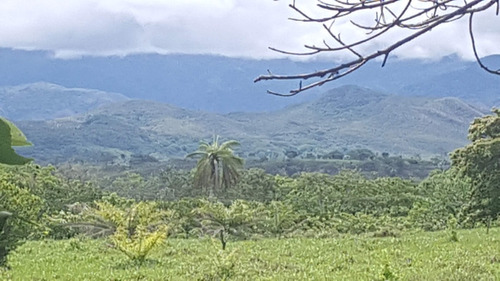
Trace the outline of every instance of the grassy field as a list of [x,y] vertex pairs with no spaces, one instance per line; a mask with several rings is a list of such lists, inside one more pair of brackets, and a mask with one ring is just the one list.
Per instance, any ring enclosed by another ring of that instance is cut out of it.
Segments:
[[500,280],[500,229],[492,229],[488,235],[484,229],[458,231],[458,242],[453,242],[449,232],[423,232],[403,235],[396,238],[376,238],[356,236],[316,239],[299,238],[278,240],[270,239],[251,241],[230,242],[225,252],[219,251],[220,245],[215,240],[183,240],[171,239],[151,255],[149,259],[141,266],[131,263],[126,256],[115,249],[105,240],[77,240],[27,242],[9,257],[10,270],[0,272],[0,280]]

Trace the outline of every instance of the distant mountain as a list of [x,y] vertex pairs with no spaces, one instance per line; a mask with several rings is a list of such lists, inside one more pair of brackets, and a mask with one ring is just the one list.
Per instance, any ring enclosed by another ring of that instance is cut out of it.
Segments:
[[260,127],[265,128],[267,134],[273,142],[286,144],[297,147],[319,147],[324,150],[331,146],[343,149],[366,148],[381,152],[385,151],[398,154],[414,155],[418,154],[425,155],[437,154],[444,155],[467,142],[466,137],[469,124],[474,118],[484,115],[485,112],[457,98],[404,97],[377,92],[364,88],[349,86],[344,86],[330,91],[322,95],[320,99],[295,106],[273,113],[262,115]]
[[12,120],[48,120],[56,118],[71,116],[88,112],[101,106],[129,100],[125,95],[94,90],[75,88],[67,88],[54,84],[41,82],[37,83],[8,87],[0,87],[0,115]]
[[[500,76],[488,74],[475,63],[471,65],[457,69],[451,68],[445,73],[435,75],[417,83],[413,83],[403,87],[400,92],[412,95],[423,95],[439,97],[446,97],[451,96],[456,97],[470,101],[483,104],[489,108],[496,106],[500,106]],[[483,58],[484,63],[494,69],[500,69],[500,55]]]
[[123,94],[130,98],[158,101],[189,109],[215,112],[252,111],[252,112],[273,110],[308,99],[309,94],[286,100],[266,94],[267,83],[252,83],[255,77],[272,67],[278,70],[302,70],[302,64],[285,60],[272,60],[271,66],[268,61],[237,59],[206,55],[163,55],[147,54],[122,57],[85,57],[78,59],[64,60],[52,58],[50,53],[38,51],[21,51],[0,48],[0,86],[9,86],[43,81],[71,88],[88,88]]
[[299,157],[317,157],[336,150],[344,151],[359,148],[366,148],[379,152],[387,152],[398,155],[442,156],[467,143],[467,129],[472,120],[487,113],[457,98],[406,97],[387,94],[355,86],[344,86],[322,94],[318,99],[291,106],[281,110],[268,113],[241,113],[219,114],[183,109],[166,104],[150,101],[132,100],[101,107],[83,115],[46,121],[25,121],[17,123],[35,147],[21,148],[20,152],[41,162],[58,163],[67,161],[86,162],[126,165],[132,161],[155,161],[184,156],[197,148],[200,139],[210,140],[216,133],[226,139],[237,139],[242,145],[239,151],[245,158],[283,158],[286,151],[295,151]]
[[[193,110],[200,110],[219,113],[272,111],[313,99],[328,89],[348,84],[353,84],[393,94],[439,97],[452,96],[482,104],[488,109],[497,103],[500,95],[500,76],[495,76],[480,70],[475,62],[465,62],[453,56],[437,61],[403,60],[389,59],[385,67],[381,67],[379,62],[370,63],[351,75],[307,93],[284,99],[266,94],[267,89],[285,91],[298,85],[295,81],[285,82],[276,81],[257,83],[253,83],[254,78],[269,71],[278,74],[298,74],[331,67],[332,63],[326,60],[301,62],[284,59],[278,60],[254,60],[205,55],[168,55],[146,54],[121,57],[86,57],[68,60],[54,59],[48,52],[0,49],[0,86],[10,86],[44,81],[70,88],[88,88],[111,92],[120,93],[130,98],[158,101]],[[485,57],[485,62],[496,68],[500,67],[498,63],[500,56]]]

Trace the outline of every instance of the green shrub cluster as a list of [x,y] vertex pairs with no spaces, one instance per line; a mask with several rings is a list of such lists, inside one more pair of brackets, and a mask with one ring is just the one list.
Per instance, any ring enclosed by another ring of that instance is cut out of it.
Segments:
[[[171,174],[163,173],[161,177],[168,180],[162,182],[157,176],[143,177],[138,174],[128,174],[113,181],[114,190],[121,196],[144,200],[144,194],[157,194],[158,209],[174,211],[178,219],[176,229],[172,229],[170,234],[179,237],[187,237],[199,235],[202,224],[195,211],[210,203],[217,204],[218,208],[231,208],[235,202],[243,203],[253,210],[252,216],[260,218],[261,222],[254,226],[254,234],[263,235],[273,234],[278,237],[292,233],[379,233],[376,235],[391,235],[406,229],[438,230],[446,228],[449,215],[455,216],[461,224],[468,217],[464,212],[470,190],[470,185],[467,179],[461,178],[454,170],[436,171],[423,181],[419,182],[391,177],[369,178],[355,171],[343,171],[336,175],[330,175],[318,173],[303,173],[291,177],[270,175],[259,169],[243,170],[240,180],[236,185],[216,191],[217,202],[203,201],[206,190],[194,188],[188,181],[193,178],[189,172],[170,170]],[[180,184],[175,186],[171,182]],[[143,196],[136,196],[140,192]]]
[[456,229],[477,226],[469,211],[478,209],[467,208],[473,189],[470,179],[452,168],[446,171],[435,171],[422,182],[394,177],[381,177],[371,178],[356,171],[346,170],[334,175],[319,173],[302,173],[291,176],[270,175],[261,169],[253,168],[241,171],[238,181],[224,187],[210,190],[213,196],[205,200],[209,187],[194,185],[195,172],[170,169],[146,176],[131,172],[113,178],[109,177],[96,179],[93,183],[67,179],[53,168],[31,164],[22,166],[0,166],[0,210],[5,211],[8,217],[0,235],[0,258],[2,259],[24,239],[50,237],[58,239],[72,237],[79,233],[94,237],[109,236],[114,248],[122,252],[132,260],[144,263],[149,253],[167,237],[186,238],[213,236],[218,239],[223,250],[231,240],[254,239],[268,237],[282,238],[289,237],[327,237],[355,234],[365,234],[379,237],[396,236],[407,230],[439,230],[448,229],[452,241],[458,240]]
[[87,183],[74,180],[68,180],[57,175],[53,167],[43,167],[33,164],[19,166],[12,166],[0,165],[0,210],[11,214],[0,233],[0,265],[5,261],[5,255],[26,239],[33,239],[43,237],[64,237],[68,235],[68,230],[60,227],[58,222],[53,219],[75,202],[90,203],[101,197],[101,192]]

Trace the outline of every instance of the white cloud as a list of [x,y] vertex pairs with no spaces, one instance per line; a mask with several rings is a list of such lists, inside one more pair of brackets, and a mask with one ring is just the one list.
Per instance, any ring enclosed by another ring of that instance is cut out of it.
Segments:
[[[322,44],[322,39],[327,37],[326,33],[317,25],[289,21],[287,17],[298,16],[288,8],[288,1],[256,0],[73,0],[66,1],[54,0],[1,0],[0,5],[0,47],[50,50],[60,57],[69,57],[83,55],[122,55],[145,52],[174,53],[208,53],[232,56],[261,58],[280,57],[277,53],[268,50],[268,46],[293,51],[302,51],[304,44]],[[397,56],[430,58],[455,53],[467,58],[471,58],[470,44],[467,38],[466,22],[459,22],[438,29],[397,52]],[[478,15],[476,29],[480,53],[484,55],[500,52],[500,17],[489,15]],[[359,35],[349,23],[342,24],[339,28],[344,39],[354,39]],[[311,12],[322,13],[312,5],[312,0],[296,0],[297,4]],[[386,41],[377,41],[365,50],[386,45]],[[390,35],[384,40],[395,40],[399,37]],[[365,22],[373,19],[365,17]]]

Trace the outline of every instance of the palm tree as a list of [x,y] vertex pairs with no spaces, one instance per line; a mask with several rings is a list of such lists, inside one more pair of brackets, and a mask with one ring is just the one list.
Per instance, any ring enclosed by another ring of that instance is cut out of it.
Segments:
[[243,168],[244,161],[243,159],[233,154],[233,147],[239,145],[239,142],[232,140],[227,141],[219,145],[219,136],[215,136],[211,144],[201,141],[198,150],[187,155],[186,157],[200,157],[197,164],[195,175],[195,185],[202,187],[208,185],[209,189],[209,197],[214,197],[214,190],[218,190],[222,187],[226,188],[237,181],[239,177],[239,169]]

